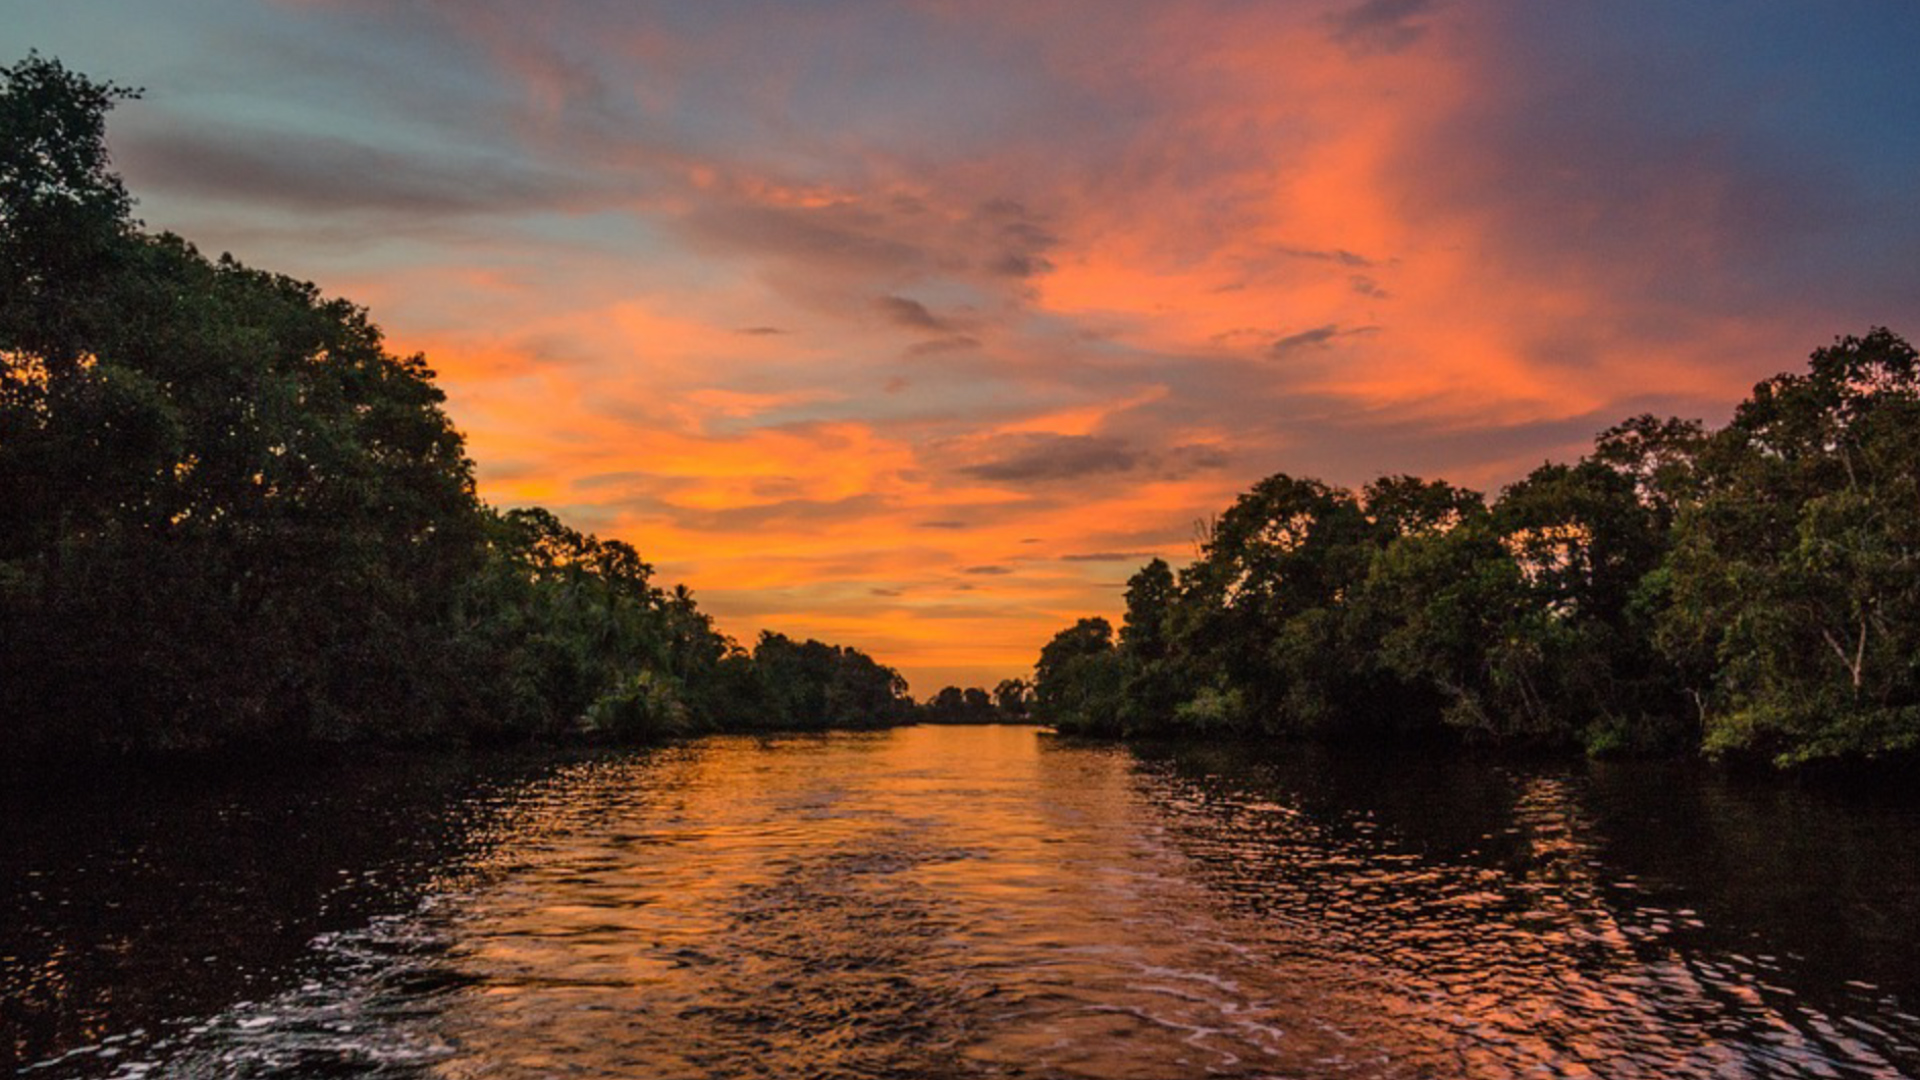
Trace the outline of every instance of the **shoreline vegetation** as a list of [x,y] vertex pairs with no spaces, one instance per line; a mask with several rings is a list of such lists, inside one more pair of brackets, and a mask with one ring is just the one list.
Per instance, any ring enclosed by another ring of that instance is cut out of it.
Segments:
[[1179,571],[1155,558],[1128,580],[1123,626],[1084,617],[1041,649],[1033,689],[1033,714],[1065,733],[1127,738],[1308,739],[1376,748],[1453,744],[1525,752],[1708,757],[1825,774],[1911,776],[1920,751],[1920,355],[1896,333],[1877,327],[1813,352],[1807,370],[1763,380],[1718,431],[1694,420],[1638,415],[1599,434],[1592,453],[1572,464],[1545,463],[1489,501],[1478,492],[1406,475],[1382,477],[1357,492],[1282,473],[1263,480],[1199,530],[1197,559]]
[[685,586],[663,586],[633,546],[579,532],[545,509],[496,509],[478,499],[473,466],[424,357],[392,355],[366,311],[291,278],[204,256],[180,236],[145,232],[106,151],[105,115],[131,92],[33,54],[0,72],[0,544],[0,734],[14,763],[167,752],[265,754],[323,746],[642,742],[721,731],[802,731],[915,723],[1044,722],[1071,736],[1328,741],[1379,748],[1466,745],[1529,752],[1711,756],[1791,767],[1913,763],[1920,730],[1920,357],[1884,327],[1814,352],[1809,370],[1761,382],[1724,428],[1641,415],[1606,431],[1578,463],[1543,465],[1492,500],[1446,482],[1391,475],[1355,491],[1281,474],[1265,479],[1202,529],[1197,559],[1179,571],[1155,558],[1129,580],[1122,627],[1092,617],[1062,631],[1040,652],[1034,678],[910,699],[901,675],[858,650],[764,631],[750,649],[717,632]]
[[[90,79],[36,54],[0,71],[0,507],[0,738],[14,763],[158,752],[257,753],[330,744],[508,744],[535,741],[646,741],[717,731],[874,727],[958,716],[953,708],[916,706],[900,674],[858,650],[764,631],[749,649],[720,634],[684,586],[664,587],[634,547],[577,531],[543,508],[495,509],[477,498],[473,467],[423,356],[393,356],[366,311],[297,280],[204,256],[180,236],[144,232],[105,146],[106,113],[138,92]],[[980,716],[977,701],[956,690],[964,715]]]

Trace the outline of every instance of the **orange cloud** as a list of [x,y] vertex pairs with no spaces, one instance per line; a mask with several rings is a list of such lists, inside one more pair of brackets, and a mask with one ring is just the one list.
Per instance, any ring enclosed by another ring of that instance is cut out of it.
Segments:
[[[774,4],[741,18],[708,6],[593,10],[473,3],[357,12],[405,46],[469,61],[457,77],[424,64],[386,92],[395,114],[317,146],[282,138],[269,155],[193,127],[193,153],[134,153],[157,181],[165,221],[370,304],[402,349],[429,353],[494,502],[544,502],[582,526],[634,542],[669,580],[686,580],[740,637],[762,626],[858,644],[908,671],[918,692],[1021,673],[1053,630],[1082,613],[1116,614],[1123,579],[1146,554],[1188,555],[1192,527],[1263,475],[1284,469],[1350,485],[1403,470],[1494,488],[1632,411],[1721,409],[1854,312],[1756,275],[1777,253],[1756,248],[1770,206],[1831,203],[1654,122],[1652,111],[1565,92],[1556,55],[1515,32],[1514,15],[1455,5],[1096,2],[866,9]],[[333,86],[371,77],[357,68],[325,73]]]

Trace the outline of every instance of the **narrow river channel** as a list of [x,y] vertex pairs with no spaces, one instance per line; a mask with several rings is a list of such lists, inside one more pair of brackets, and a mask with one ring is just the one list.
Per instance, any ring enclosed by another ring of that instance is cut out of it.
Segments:
[[0,1049],[26,1077],[1103,1077],[1595,1077],[1920,1076],[1920,818],[1914,804],[1735,782],[1694,766],[1522,766],[1416,759],[1358,762],[1313,753],[1076,744],[1018,727],[919,728],[869,734],[711,739],[654,751],[580,758],[401,762],[223,783],[140,784],[9,804],[0,843]]

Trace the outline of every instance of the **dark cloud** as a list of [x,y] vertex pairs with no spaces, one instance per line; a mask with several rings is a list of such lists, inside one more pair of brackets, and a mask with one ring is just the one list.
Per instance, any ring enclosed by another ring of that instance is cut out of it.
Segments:
[[1031,434],[999,439],[1000,453],[991,459],[959,467],[958,472],[978,479],[1009,484],[1045,484],[1085,481],[1104,476],[1146,475],[1164,479],[1181,479],[1198,471],[1221,468],[1229,462],[1227,453],[1217,445],[1185,444],[1158,450],[1147,450],[1132,441],[1114,436]]
[[994,199],[982,205],[979,216],[991,229],[990,246],[999,250],[986,258],[985,266],[989,273],[1003,277],[1028,278],[1051,270],[1054,264],[1043,254],[1061,241],[1025,204],[1009,199]]
[[[788,183],[778,175],[742,175],[728,177],[718,189],[694,194],[692,210],[674,221],[694,245],[769,260],[771,277],[778,287],[813,304],[842,307],[877,281],[900,287],[925,280],[969,280],[990,291],[1022,288],[1025,280],[1052,268],[1046,253],[1061,242],[1040,217],[1012,200],[990,200],[973,208],[917,198],[851,197],[822,204],[768,201],[764,191]],[[871,300],[886,320],[914,332],[959,337],[967,321],[937,312],[913,297],[890,293]]]
[[876,298],[875,305],[892,323],[906,328],[944,334],[952,331],[952,324],[947,320],[936,316],[921,302],[901,296],[888,295]]
[[1027,254],[1007,253],[995,259],[988,264],[989,271],[998,275],[1021,278],[1031,277],[1051,270],[1054,264],[1046,258]]
[[768,326],[754,326],[737,329],[737,333],[749,336],[767,336],[785,334],[789,332],[778,327]]
[[1223,448],[1211,445],[1187,444],[1172,448],[1163,457],[1162,468],[1170,476],[1176,478],[1183,477],[1197,471],[1213,470],[1228,467],[1232,458]]
[[574,486],[589,491],[613,490],[627,492],[669,490],[679,485],[676,479],[637,470],[617,470],[613,471],[584,474],[573,480]]
[[968,335],[956,335],[918,343],[906,349],[907,355],[914,357],[924,357],[976,348],[981,344],[978,339]]
[[1426,33],[1427,27],[1417,20],[1434,9],[1433,0],[1364,0],[1359,4],[1330,17],[1333,39],[1353,53],[1396,53],[1412,45]]
[[968,528],[968,523],[960,520],[932,520],[917,523],[917,527],[929,529],[954,530]]
[[1335,324],[1328,324],[1281,337],[1269,347],[1269,355],[1277,357],[1300,351],[1327,347],[1339,338],[1373,333],[1378,331],[1379,327],[1371,326],[1343,328]]
[[958,471],[980,479],[1005,482],[1048,481],[1072,480],[1094,475],[1132,471],[1140,462],[1143,455],[1127,444],[1118,440],[1091,436],[1034,435],[1023,437],[1017,449],[996,459],[963,467]]
[[530,460],[505,457],[491,457],[478,464],[479,470],[488,481],[502,482],[541,478],[549,474],[552,468],[549,464]]
[[1047,253],[1061,242],[1039,215],[1008,199],[969,205],[962,191],[934,192],[920,199],[848,191],[830,201],[785,201],[769,194],[808,185],[805,179],[737,167],[730,170],[710,188],[680,192],[692,206],[672,224],[695,249],[744,256],[760,263],[766,280],[778,290],[816,310],[846,314],[868,304],[888,323],[918,334],[959,339],[974,329],[978,318],[936,309],[908,292],[924,283],[963,284],[979,295],[1018,304],[1027,299],[1030,279],[1053,268]]
[[342,139],[226,128],[207,131],[138,132],[116,144],[116,155],[137,184],[220,202],[273,205],[310,213],[375,213],[419,219],[530,212],[575,206],[590,193],[575,179],[493,161],[436,159]]
[[1068,562],[1124,562],[1151,557],[1150,553],[1118,552],[1094,552],[1061,555],[1060,560]]
[[903,238],[909,230],[884,215],[855,204],[836,204],[820,207],[772,205],[716,198],[704,200],[678,221],[695,243],[730,251],[776,257],[817,276],[826,269],[862,276],[913,277],[925,272],[937,261],[921,244]]
[[903,590],[891,588],[874,587],[869,590],[869,594],[873,596],[890,598],[903,596]]
[[773,528],[802,528],[867,519],[890,508],[887,500],[875,494],[862,494],[836,500],[789,499],[754,505],[708,510],[677,506],[673,510],[676,521],[695,530],[734,533]]
[[1291,350],[1324,346],[1333,340],[1339,333],[1338,325],[1329,324],[1281,337],[1271,345],[1270,350],[1273,354],[1277,355]]
[[787,500],[801,497],[807,486],[799,478],[786,476],[755,477],[749,482],[748,489],[754,498],[765,500]]
[[1376,261],[1345,249],[1313,249],[1286,247],[1276,249],[1277,253],[1289,258],[1335,263],[1342,266],[1357,268],[1366,268],[1378,265]]
[[983,565],[963,568],[960,573],[971,575],[982,576],[1000,576],[1015,573],[1012,568],[999,565]]

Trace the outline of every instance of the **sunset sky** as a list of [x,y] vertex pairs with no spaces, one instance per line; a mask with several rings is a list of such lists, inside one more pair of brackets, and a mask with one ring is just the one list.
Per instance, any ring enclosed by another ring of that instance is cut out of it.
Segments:
[[368,305],[399,351],[428,353],[495,505],[545,504],[576,526],[629,541],[745,642],[762,627],[861,647],[908,674],[916,695],[1025,673],[1050,633],[1083,614],[1117,614],[1121,583],[1149,555],[1190,559],[1195,525],[1264,475],[1283,471],[1355,486],[1385,472],[1443,477],[1493,492],[1544,460],[1576,457],[1610,423],[1645,410],[1721,421],[1751,385],[1839,335],[1879,324],[1920,335],[1920,6],[1912,3],[1474,3],[1440,0],[1209,2],[754,3],[0,0],[0,62],[35,48],[87,73],[147,90],[113,115],[110,140],[146,223]]

